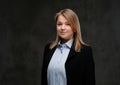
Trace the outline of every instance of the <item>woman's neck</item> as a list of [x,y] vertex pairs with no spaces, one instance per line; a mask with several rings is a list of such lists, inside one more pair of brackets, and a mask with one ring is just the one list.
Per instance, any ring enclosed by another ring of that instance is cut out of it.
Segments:
[[63,44],[69,41],[70,40],[72,39],[61,39],[60,43]]

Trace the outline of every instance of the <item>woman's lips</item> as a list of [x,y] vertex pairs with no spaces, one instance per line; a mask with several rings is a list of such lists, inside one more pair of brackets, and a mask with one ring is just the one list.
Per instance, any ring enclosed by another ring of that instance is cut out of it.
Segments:
[[67,32],[60,32],[61,34],[65,34]]

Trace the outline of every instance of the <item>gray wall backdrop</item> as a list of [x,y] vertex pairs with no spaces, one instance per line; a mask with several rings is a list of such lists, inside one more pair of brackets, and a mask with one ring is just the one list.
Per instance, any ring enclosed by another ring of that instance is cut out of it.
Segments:
[[41,82],[40,78],[41,74],[41,67],[43,56],[43,51],[45,44],[55,39],[56,32],[55,25],[54,17],[55,13],[64,8],[71,8],[77,13],[81,23],[81,28],[84,41],[89,43],[92,45],[93,49],[95,63],[96,85],[120,85],[120,37],[119,39],[120,33],[120,0],[47,0],[31,0],[33,1],[27,0],[0,0],[0,85],[41,85],[40,82]]

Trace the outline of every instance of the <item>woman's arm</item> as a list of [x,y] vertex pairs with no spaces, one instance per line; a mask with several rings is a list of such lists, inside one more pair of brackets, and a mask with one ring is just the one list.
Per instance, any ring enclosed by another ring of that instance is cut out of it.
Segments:
[[84,85],[95,85],[95,63],[94,62],[92,48],[90,46],[86,49],[86,60],[85,73],[85,82],[86,84]]

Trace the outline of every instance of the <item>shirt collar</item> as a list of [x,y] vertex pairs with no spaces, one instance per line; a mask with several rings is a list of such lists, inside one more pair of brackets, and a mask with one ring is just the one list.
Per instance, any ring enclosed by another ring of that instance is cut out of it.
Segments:
[[70,39],[70,40],[63,44],[61,44],[59,40],[58,45],[58,46],[62,47],[66,47],[71,48],[73,41],[73,39]]

